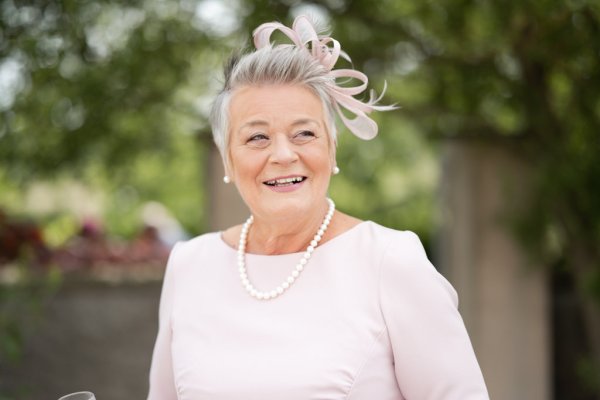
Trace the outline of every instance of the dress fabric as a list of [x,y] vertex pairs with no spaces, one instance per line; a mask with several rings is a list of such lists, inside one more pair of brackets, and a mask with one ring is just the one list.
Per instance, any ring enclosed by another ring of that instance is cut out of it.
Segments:
[[[209,233],[179,244],[172,251],[165,274],[159,313],[159,328],[151,365],[149,400],[276,400],[340,399],[351,400],[476,400],[489,398],[481,372],[457,306],[457,294],[448,281],[429,262],[419,239],[413,232],[388,229],[370,221],[365,221],[316,248],[308,264],[296,282],[281,297],[266,301],[252,298],[241,285],[237,264],[237,252],[223,241],[220,233]],[[258,290],[271,290],[284,282],[303,253],[275,255],[246,254],[246,262],[249,278]]]

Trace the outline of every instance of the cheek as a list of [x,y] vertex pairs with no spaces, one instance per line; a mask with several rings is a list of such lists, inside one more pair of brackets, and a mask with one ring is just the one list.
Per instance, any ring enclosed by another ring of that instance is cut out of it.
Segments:
[[332,161],[333,153],[328,149],[323,149],[316,154],[312,154],[312,156],[310,159],[310,164],[314,171],[316,173],[323,176],[328,176],[330,171],[332,167]]
[[234,151],[230,153],[231,157],[230,166],[233,175],[239,179],[246,181],[255,179],[260,174],[263,163],[260,154],[255,154],[255,152]]

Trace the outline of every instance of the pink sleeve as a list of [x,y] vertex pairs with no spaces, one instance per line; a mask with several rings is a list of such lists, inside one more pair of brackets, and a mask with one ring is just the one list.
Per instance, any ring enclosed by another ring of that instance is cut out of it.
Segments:
[[174,288],[174,255],[178,245],[176,245],[171,252],[165,273],[162,290],[159,309],[159,326],[157,338],[155,344],[150,372],[150,385],[149,389],[148,400],[169,400],[178,398],[174,380],[171,352],[171,314],[173,302]]
[[382,262],[380,276],[380,297],[382,311],[389,334],[393,353],[396,378],[403,396],[408,400],[476,400],[489,399],[486,387],[469,338],[461,317],[457,309],[458,301],[456,292],[447,280],[437,272],[427,258],[421,242],[413,232],[403,232],[389,245]]

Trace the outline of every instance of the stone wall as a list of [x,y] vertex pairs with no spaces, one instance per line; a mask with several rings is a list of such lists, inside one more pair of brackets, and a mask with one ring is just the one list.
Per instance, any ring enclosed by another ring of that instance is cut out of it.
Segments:
[[156,336],[158,323],[158,306],[161,284],[159,279],[143,282],[100,282],[90,279],[74,282],[67,280],[60,289],[44,306],[39,320],[31,322],[32,330],[26,332],[24,359],[17,365],[0,371],[0,398],[24,400],[58,399],[62,395],[73,392],[87,390],[94,392],[98,400],[144,399],[148,389],[148,375],[154,341]]

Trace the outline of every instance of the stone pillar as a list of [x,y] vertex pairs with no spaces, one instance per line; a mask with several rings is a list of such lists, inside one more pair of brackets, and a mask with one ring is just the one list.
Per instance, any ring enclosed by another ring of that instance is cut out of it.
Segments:
[[210,231],[214,231],[223,230],[231,226],[243,223],[249,217],[249,210],[241,198],[236,188],[234,183],[225,184],[223,181],[224,170],[220,154],[215,146],[211,145],[209,152],[207,173],[208,177],[209,210],[208,215]]
[[549,291],[546,272],[540,265],[532,264],[532,260],[516,240],[511,230],[511,212],[526,204],[528,199],[529,177],[527,165],[516,157],[510,146],[503,144],[457,140],[445,142],[441,192],[443,229],[440,244],[439,265],[459,293],[460,309],[468,329],[492,399],[546,400],[551,398],[551,363],[550,310]]

